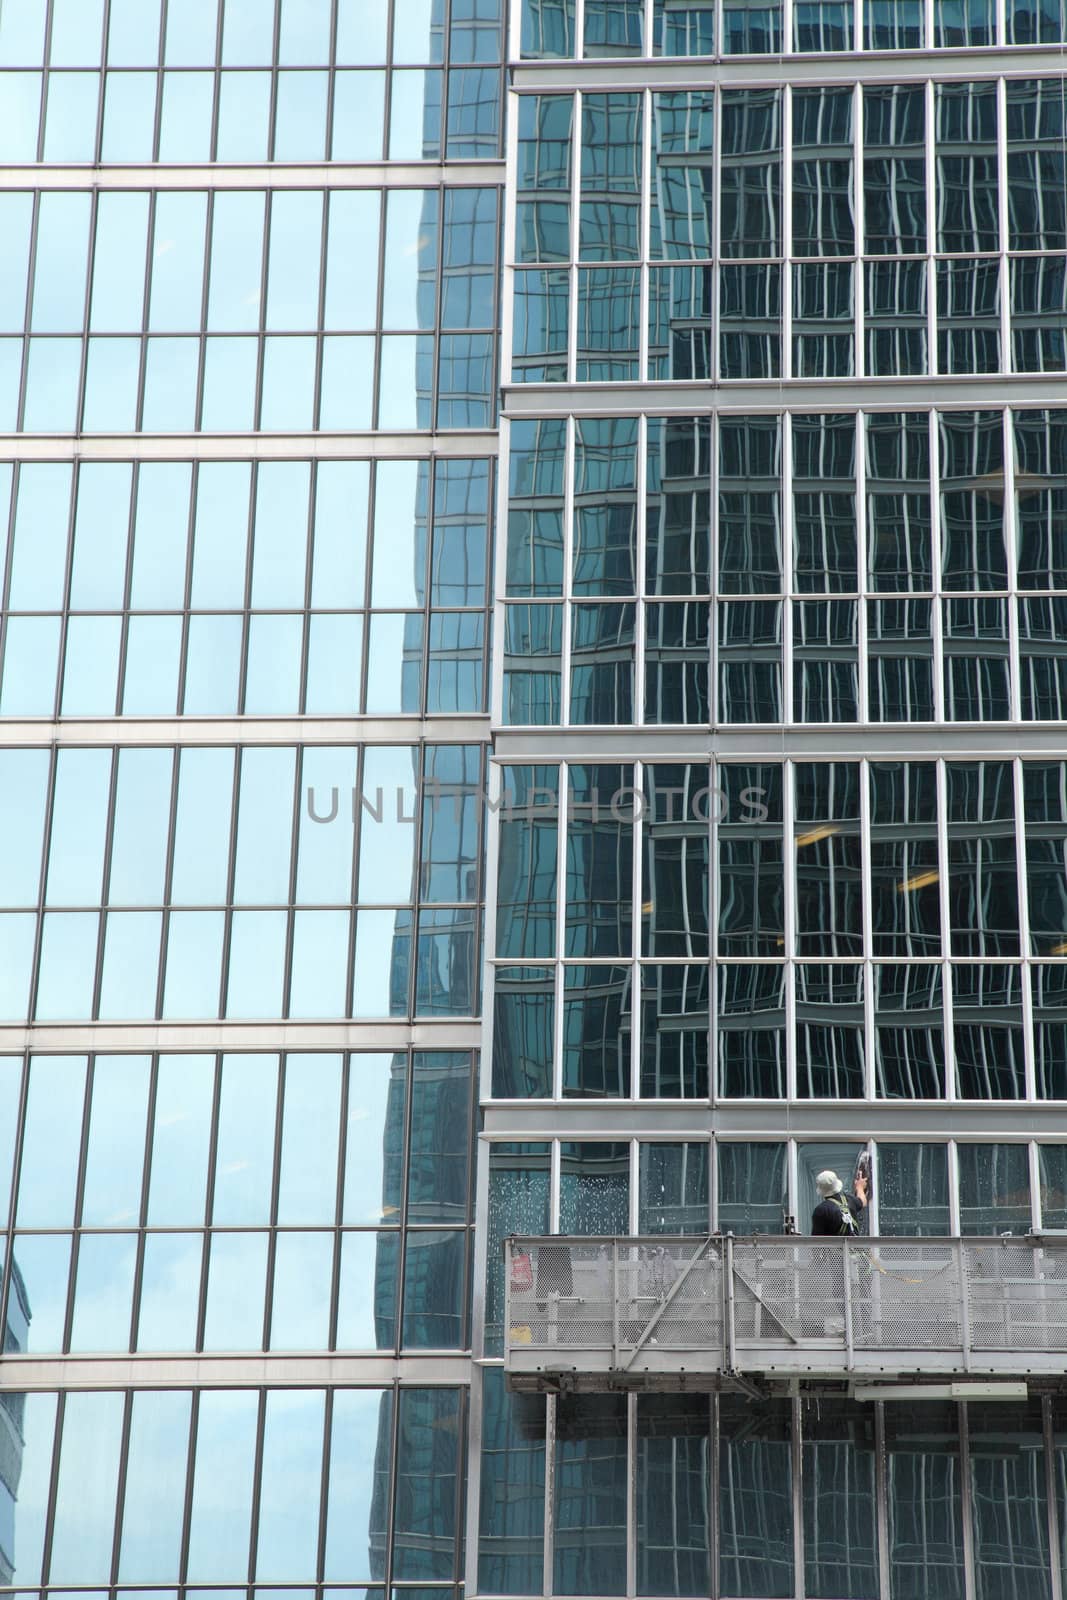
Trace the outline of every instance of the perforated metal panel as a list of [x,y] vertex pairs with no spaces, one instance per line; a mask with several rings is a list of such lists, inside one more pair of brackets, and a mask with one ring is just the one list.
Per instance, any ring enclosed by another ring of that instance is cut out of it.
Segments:
[[797,1374],[1064,1373],[1067,1365],[1067,1242],[1040,1240],[721,1238],[659,1238],[508,1240],[506,1369],[515,1388],[562,1381],[587,1389],[651,1382],[665,1389],[710,1385],[740,1373],[769,1377]]

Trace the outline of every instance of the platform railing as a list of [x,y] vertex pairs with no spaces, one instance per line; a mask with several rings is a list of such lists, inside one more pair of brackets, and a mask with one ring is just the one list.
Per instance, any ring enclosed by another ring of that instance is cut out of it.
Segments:
[[861,1375],[1062,1376],[1067,1372],[1067,1237],[879,1238],[736,1237],[730,1234],[701,1237],[513,1238],[505,1241],[505,1367],[513,1388],[710,1387],[739,1376]]

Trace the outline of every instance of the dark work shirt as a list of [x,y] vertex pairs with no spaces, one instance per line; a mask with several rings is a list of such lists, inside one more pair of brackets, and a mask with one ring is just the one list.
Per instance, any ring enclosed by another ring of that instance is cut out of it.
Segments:
[[843,1199],[847,1204],[852,1216],[858,1220],[863,1208],[859,1200],[851,1194],[843,1194],[838,1198],[824,1198],[813,1210],[811,1231],[813,1235],[830,1236],[840,1236],[846,1231],[839,1199]]

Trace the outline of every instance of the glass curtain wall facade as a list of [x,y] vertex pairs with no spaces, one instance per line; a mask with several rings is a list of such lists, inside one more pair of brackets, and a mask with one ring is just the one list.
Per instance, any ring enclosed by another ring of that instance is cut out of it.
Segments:
[[355,1596],[456,1600],[464,1577],[487,768],[491,545],[496,496],[505,22],[498,0],[0,0],[0,1322],[0,1593],[30,1597]]
[[735,1393],[510,1395],[505,1388],[503,1240],[510,1234],[805,1233],[824,1167],[850,1181],[862,1154],[875,1174],[866,1231],[884,1236],[1022,1234],[1067,1223],[1067,1043],[1057,997],[1067,987],[1067,734],[1060,687],[1067,657],[1067,398],[1067,143],[1064,118],[1067,14],[1054,5],[730,0],[521,0],[512,17],[502,348],[503,408],[493,678],[494,751],[482,1078],[488,1170],[479,1193],[475,1408],[469,1585],[500,1596],[713,1596],[721,1600],[1062,1600],[1066,1538],[1064,1397],[1053,1386],[1012,1402],[850,1399],[847,1385],[784,1385],[761,1402]]
[[816,1172],[873,1163],[872,1234],[969,1236],[1067,1228],[1067,14],[1057,0],[335,0],[0,0],[0,1600],[553,1600],[1063,1600],[1067,1554],[1067,1397],[1053,1384],[1010,1403],[860,1401],[839,1392],[513,1396],[504,1384],[503,1240],[510,1234],[771,1233],[808,1225]]

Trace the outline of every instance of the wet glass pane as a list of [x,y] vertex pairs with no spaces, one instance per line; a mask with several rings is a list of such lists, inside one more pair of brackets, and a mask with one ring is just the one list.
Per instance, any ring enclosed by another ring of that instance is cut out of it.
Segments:
[[222,1057],[212,1214],[214,1224],[262,1224],[269,1221],[275,1134],[277,1087],[277,1056],[233,1054]]
[[989,1600],[1003,1592],[1006,1581],[1020,1593],[1040,1599],[1051,1594],[1049,1570],[1047,1499],[1041,1406],[1036,1398],[1023,1405],[968,1406],[972,1507],[977,1596]]
[[756,1593],[769,1598],[793,1595],[793,1524],[790,1409],[787,1401],[765,1402],[757,1430],[752,1428],[749,1406],[740,1397],[722,1396],[719,1401],[719,1579],[722,1596],[738,1597]]
[[79,1158],[86,1066],[85,1056],[38,1056],[30,1058],[16,1218],[21,1227],[59,1227],[72,1225]]
[[895,1144],[879,1141],[876,1148],[876,1177],[879,1217],[878,1234],[914,1236],[944,1236],[950,1234],[947,1145],[941,1144]]
[[587,1235],[619,1235],[628,1232],[629,1200],[629,1145],[618,1142],[578,1142],[564,1141],[561,1146],[560,1197],[559,1231],[564,1234]]
[[455,1576],[457,1523],[464,1453],[461,1447],[461,1391],[454,1389],[400,1389],[398,1402],[396,1491],[393,1532],[393,1575],[401,1580],[447,1579]]
[[72,1352],[125,1351],[130,1347],[130,1322],[137,1249],[136,1234],[83,1234],[79,1241],[75,1279],[70,1340]]
[[[564,1595],[614,1595],[625,1589],[627,1470],[626,1430],[627,1404],[625,1397],[606,1395],[561,1397],[556,1412],[554,1591]],[[595,1542],[588,1537],[591,1526],[598,1530]]]
[[464,1313],[468,1238],[466,1232],[426,1231],[409,1231],[406,1236],[404,1278],[404,1308],[401,1343],[407,1348],[442,1349],[461,1349],[464,1345]]
[[960,1195],[960,1230],[962,1235],[984,1235],[1008,1232],[1020,1234],[1029,1231],[1031,1224],[1030,1186],[1027,1148],[1025,1144],[974,1144],[961,1142],[957,1149]]
[[717,1226],[722,1231],[732,1231],[741,1235],[760,1233],[779,1234],[783,1229],[788,1205],[786,1191],[786,1148],[784,1143],[737,1143],[719,1142],[716,1153],[718,1177]]
[[544,1143],[529,1144],[501,1142],[489,1146],[489,1190],[486,1223],[488,1237],[487,1264],[485,1351],[494,1354],[502,1353],[504,1298],[502,1245],[505,1238],[513,1234],[541,1235],[549,1229],[549,1146]]
[[710,1582],[710,1516],[709,1489],[711,1438],[710,1404],[676,1396],[640,1396],[637,1407],[637,1592],[641,1595],[705,1595]]
[[269,1392],[266,1397],[259,1504],[259,1534],[255,1562],[256,1577],[269,1581],[303,1576],[316,1568],[322,1466],[324,1394],[318,1390]]
[[805,1592],[812,1595],[832,1594],[863,1600],[878,1593],[874,1420],[871,1408],[847,1401],[823,1400],[803,1404],[801,1417],[802,1447],[801,1466],[805,1547]]
[[106,1581],[110,1572],[124,1400],[122,1393],[74,1393],[66,1395],[62,1427],[61,1449],[52,1537],[50,1571],[53,1581],[87,1583]]
[[155,1583],[172,1580],[179,1566],[186,1483],[186,1458],[189,1438],[190,1394],[150,1391],[133,1393],[118,1576],[122,1582]]
[[203,1342],[206,1351],[260,1351],[264,1341],[264,1301],[267,1265],[268,1237],[266,1233],[216,1233],[210,1236],[207,1293]]
[[141,1281],[139,1319],[134,1347],[140,1351],[191,1351],[196,1345],[204,1235],[200,1233],[150,1233],[146,1235]]
[[278,1202],[278,1222],[285,1224],[313,1224],[332,1223],[336,1212],[341,1070],[341,1056],[290,1054],[286,1060]]
[[630,1091],[630,1052],[631,1046],[632,970],[628,967],[599,964],[568,966],[564,973],[562,1082],[564,1095],[587,1097],[627,1097]]
[[151,1226],[203,1224],[208,1152],[215,1074],[214,1056],[160,1056],[158,1067],[147,1218]]
[[188,1578],[192,1581],[243,1581],[248,1577],[250,1528],[259,1398],[256,1392],[226,1391],[204,1391],[199,1399],[189,1532]]
[[642,1143],[639,1149],[639,1233],[702,1234],[707,1232],[709,1224],[709,1145],[703,1142],[681,1143]]
[[499,1594],[539,1593],[542,1587],[545,1480],[545,1402],[541,1397],[510,1394],[506,1389],[501,1369],[487,1367],[483,1373],[478,1581],[481,1588]]
[[875,1092],[880,1096],[905,1099],[943,1098],[946,1092],[944,1037],[942,1023],[942,972],[938,965],[885,964],[874,966],[875,1062]]
[[397,1317],[400,1289],[400,1239],[397,1233],[349,1232],[342,1235],[339,1272],[336,1346],[338,1350],[392,1350],[397,1344]]
[[394,1405],[392,1390],[345,1389],[334,1392],[329,1444],[330,1454],[325,1560],[325,1578],[350,1582],[382,1577],[385,1571]]

